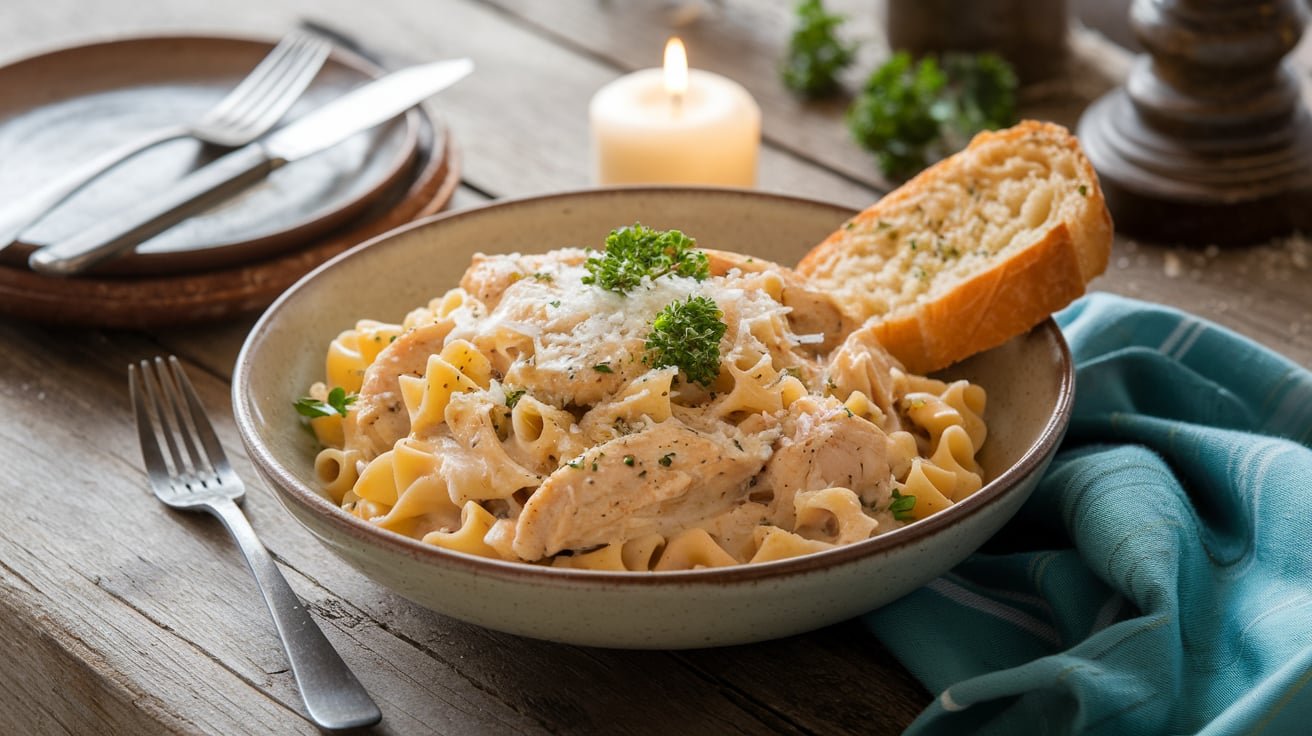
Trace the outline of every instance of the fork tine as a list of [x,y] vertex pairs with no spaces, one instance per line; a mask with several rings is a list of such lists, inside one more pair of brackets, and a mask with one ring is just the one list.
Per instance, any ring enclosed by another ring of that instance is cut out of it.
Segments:
[[261,60],[257,66],[212,109],[207,117],[214,118],[226,115],[261,89],[271,75],[280,71],[283,60],[292,49],[299,44],[303,34],[293,33],[286,36]]
[[247,112],[242,123],[245,127],[261,131],[270,127],[285,114],[318,74],[324,59],[331,51],[330,45],[318,39],[307,39],[292,61],[288,63],[286,72],[277,85],[271,88],[260,106],[254,108]]
[[156,356],[154,360],[156,371],[165,401],[171,410],[181,439],[196,478],[202,485],[206,485],[206,476],[214,471],[207,460],[199,451],[193,439],[196,434],[191,418],[184,409],[176,387],[176,379],[171,376],[162,357]]
[[169,475],[168,466],[161,452],[156,432],[156,427],[149,412],[141,383],[142,379],[137,365],[129,364],[129,373],[130,393],[144,462],[152,485],[167,484]]
[[230,121],[237,121],[266,104],[265,100],[279,88],[304,49],[308,39],[304,37],[292,38],[275,64],[270,66],[244,93],[241,97],[235,99],[233,107],[227,110],[224,117]]
[[175,356],[170,356],[169,361],[175,378],[181,389],[193,420],[197,435],[202,443],[214,469],[220,475],[231,474],[232,470],[207,414],[195,390],[181,364]]
[[153,370],[149,361],[143,359],[140,363],[141,382],[147,402],[154,411],[154,415],[164,439],[167,450],[166,459],[172,464],[172,475],[182,479],[184,483],[190,480],[190,470],[185,464],[176,444],[175,437],[177,433],[173,417],[162,402]]
[[231,126],[261,129],[281,118],[318,73],[324,59],[331,50],[329,43],[317,38],[305,36],[298,39],[288,50],[275,72],[264,77],[258,89],[253,89],[236,105],[225,113],[224,121]]

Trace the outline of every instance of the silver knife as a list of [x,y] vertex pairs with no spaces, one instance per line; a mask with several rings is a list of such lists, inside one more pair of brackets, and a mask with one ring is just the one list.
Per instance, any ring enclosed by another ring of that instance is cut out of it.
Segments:
[[278,168],[339,143],[354,134],[380,124],[467,76],[474,68],[470,59],[457,59],[414,66],[390,74],[358,88],[296,120],[263,139],[228,154],[182,178],[166,192],[148,198],[66,240],[43,247],[29,256],[29,265],[37,272],[60,276],[73,275],[150,238],[198,212],[218,204],[259,181]]

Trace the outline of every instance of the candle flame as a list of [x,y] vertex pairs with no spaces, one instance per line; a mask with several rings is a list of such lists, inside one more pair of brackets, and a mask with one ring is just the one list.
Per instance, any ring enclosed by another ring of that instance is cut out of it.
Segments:
[[664,80],[666,91],[674,98],[680,98],[686,93],[688,86],[688,68],[686,51],[683,42],[677,37],[672,37],[668,40],[664,53]]

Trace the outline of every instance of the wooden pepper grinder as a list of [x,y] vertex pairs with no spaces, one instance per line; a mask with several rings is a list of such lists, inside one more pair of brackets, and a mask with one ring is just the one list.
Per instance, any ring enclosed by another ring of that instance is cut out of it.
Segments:
[[1240,244],[1268,238],[1312,225],[1312,120],[1302,102],[1298,80],[1283,59],[1302,35],[1305,12],[1302,0],[1134,0],[1130,24],[1149,53],[1138,58],[1125,85],[1100,98],[1083,114],[1078,132],[1100,178],[1119,230],[1160,240],[1190,243]]

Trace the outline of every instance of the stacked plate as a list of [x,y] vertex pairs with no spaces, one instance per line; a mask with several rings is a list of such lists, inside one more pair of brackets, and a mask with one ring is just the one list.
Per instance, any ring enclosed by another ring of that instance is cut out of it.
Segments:
[[[277,171],[257,187],[138,246],[137,250],[75,278],[49,277],[32,272],[25,264],[32,249],[67,237],[143,197],[165,189],[192,170],[220,155],[191,139],[172,141],[136,156],[93,182],[24,233],[22,241],[0,252],[0,313],[39,321],[117,327],[142,327],[230,318],[258,311],[308,270],[349,247],[406,222],[442,209],[459,180],[447,130],[434,116],[418,110]],[[197,119],[234,87],[271,49],[274,42],[241,38],[180,36],[139,38],[72,47],[14,62],[0,69],[0,200],[7,201],[89,158],[155,128]],[[337,49],[285,120],[291,120],[382,74],[383,70],[357,55]]]

